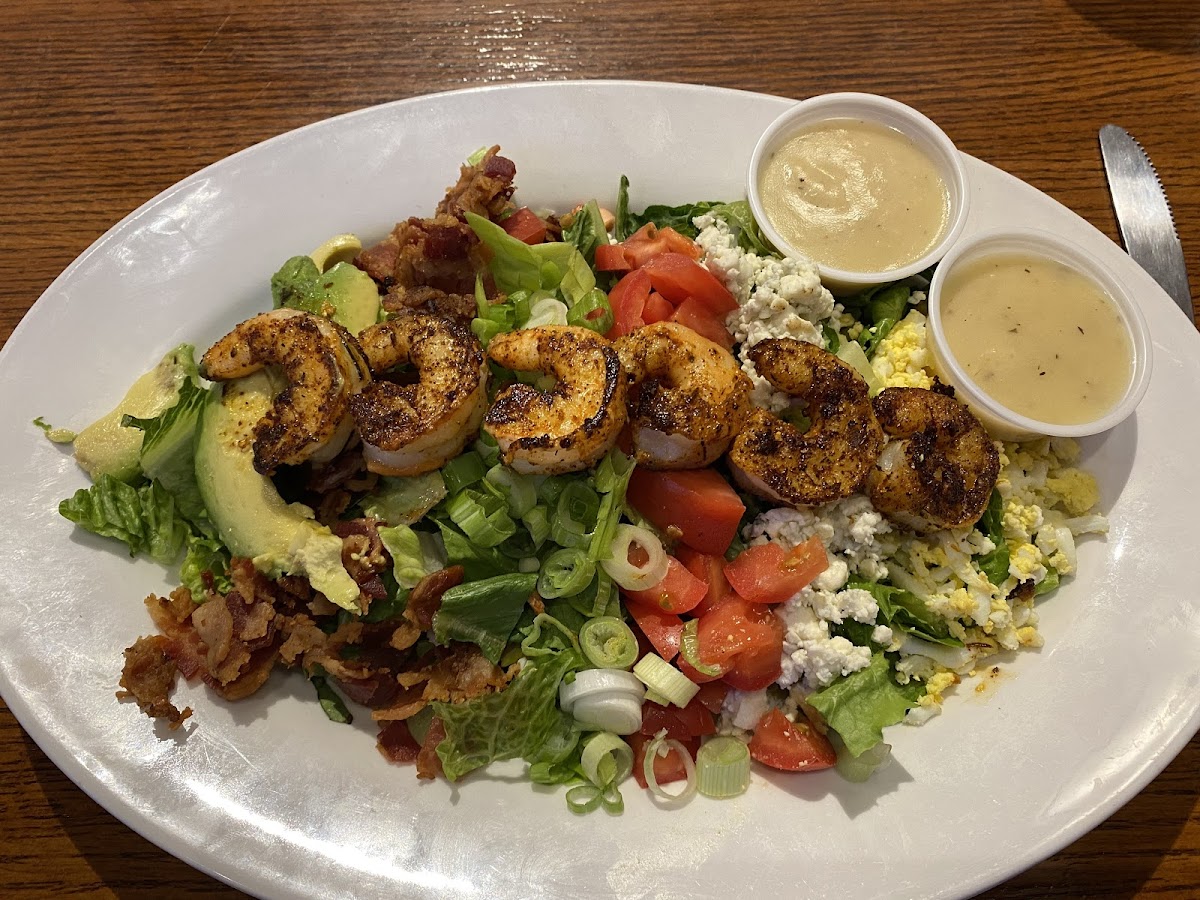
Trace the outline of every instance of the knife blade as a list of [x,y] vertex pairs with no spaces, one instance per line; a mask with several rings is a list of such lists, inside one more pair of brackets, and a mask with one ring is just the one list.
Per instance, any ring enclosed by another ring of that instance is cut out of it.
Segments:
[[1182,247],[1176,232],[1168,200],[1149,157],[1137,142],[1125,129],[1108,123],[1099,130],[1099,142],[1115,214],[1126,251],[1172,298],[1189,319],[1194,322],[1192,299]]

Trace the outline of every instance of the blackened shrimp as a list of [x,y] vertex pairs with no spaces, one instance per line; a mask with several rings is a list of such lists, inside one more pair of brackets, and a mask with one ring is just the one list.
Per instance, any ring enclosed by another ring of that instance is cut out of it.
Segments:
[[890,439],[867,479],[868,494],[875,507],[900,524],[921,532],[973,525],[987,506],[1000,469],[997,447],[980,422],[957,400],[936,391],[916,388],[888,388],[874,398],[875,414]]
[[734,476],[743,487],[767,499],[796,506],[825,504],[857,492],[880,453],[885,438],[872,410],[868,386],[858,372],[832,354],[811,344],[791,339],[767,339],[757,344],[748,352],[758,372],[776,388],[800,400],[811,425],[805,431],[763,410],[756,410],[735,441],[728,456]]
[[484,420],[484,429],[497,440],[505,463],[524,474],[556,474],[586,469],[598,461],[613,445],[626,420],[626,381],[617,352],[609,341],[589,329],[569,326],[541,326],[498,335],[489,342],[487,355],[502,367],[522,372],[543,372],[557,380],[553,387],[545,391],[520,382],[509,385],[498,394]]
[[654,469],[700,468],[711,464],[725,452],[751,412],[751,382],[732,355],[722,347],[682,325],[662,322],[640,328],[616,341],[616,349],[629,378],[629,412],[636,463]]
[[351,408],[359,429],[368,470],[385,475],[412,476],[432,471],[460,453],[477,432],[486,406],[487,367],[480,341],[466,328],[444,317],[413,311],[365,329],[358,337],[373,371],[378,376],[399,365],[410,364],[416,369],[417,382],[405,385],[377,379],[351,400]]
[[258,315],[240,324],[206,351],[200,362],[200,373],[213,381],[233,380],[274,365],[280,368],[287,383],[264,418],[254,428],[253,457],[255,470],[268,475],[281,465],[296,465],[309,461],[320,465],[333,459],[343,448],[354,430],[349,407],[350,397],[371,382],[369,369],[358,343],[348,331],[326,318],[286,307]]

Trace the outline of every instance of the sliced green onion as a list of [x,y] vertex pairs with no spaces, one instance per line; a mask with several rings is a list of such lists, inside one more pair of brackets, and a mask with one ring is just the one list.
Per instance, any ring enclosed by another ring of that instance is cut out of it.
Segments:
[[645,693],[644,700],[655,703],[660,706],[666,707],[670,705],[670,700],[651,688],[647,688]]
[[537,572],[541,566],[540,560],[535,556],[523,557],[518,561],[518,571],[522,573],[530,573]]
[[452,498],[446,505],[446,511],[454,523],[463,531],[473,544],[483,548],[496,547],[516,533],[516,525],[508,514],[507,505],[502,499],[478,492],[465,490]]
[[551,524],[551,538],[561,546],[570,548],[583,546],[588,543],[592,531],[595,527],[601,503],[599,495],[582,481],[571,481],[559,494],[556,504],[556,515]]
[[699,686],[657,655],[650,653],[639,660],[633,669],[633,674],[650,689],[676,706],[685,707],[695,697],[699,690]]
[[[647,746],[643,766],[643,772],[648,788],[653,795],[665,801],[670,805],[681,805],[689,801],[696,791],[696,769],[690,753],[679,741],[665,738],[666,729],[662,729]],[[658,784],[654,769],[654,761],[657,756],[665,756],[670,750],[675,750],[682,758],[685,769],[685,778],[682,789],[676,794],[670,793]]]
[[552,599],[577,595],[591,583],[595,576],[595,565],[582,550],[575,549],[561,549],[549,555],[542,564],[537,586],[538,592],[544,599]]
[[598,668],[629,669],[637,659],[638,649],[637,640],[630,628],[619,618],[607,616],[589,619],[580,629],[579,638],[584,654],[590,662]]
[[751,759],[748,747],[743,741],[731,736],[714,736],[701,746],[696,757],[697,789],[704,796],[719,799],[737,796],[745,792],[750,783]]
[[632,773],[633,761],[633,752],[630,746],[621,738],[610,732],[599,732],[588,739],[584,746],[580,761],[585,777],[599,788],[618,784],[626,779]]
[[446,489],[450,495],[454,495],[483,479],[487,471],[480,454],[474,451],[469,451],[458,456],[445,465],[441,470]]
[[548,505],[553,506],[557,503],[559,497],[569,484],[576,480],[569,476],[558,475],[544,477],[537,488],[539,498]]
[[550,526],[548,513],[546,507],[538,505],[522,516],[521,520],[529,534],[535,549],[540,549],[550,535]]
[[578,814],[586,814],[599,807],[602,801],[601,790],[593,784],[583,784],[570,788],[566,793],[566,801],[569,811]]
[[605,334],[612,329],[615,319],[606,294],[598,288],[591,290],[569,309],[566,322],[571,325],[588,328],[601,334]]
[[607,812],[613,815],[620,815],[624,810],[624,803],[623,798],[616,784],[612,783],[605,787],[601,794],[601,798],[602,804]]
[[534,302],[531,308],[529,317],[522,328],[532,328],[550,325],[566,325],[568,320],[568,310],[566,304],[559,300],[552,297],[545,297]]
[[722,675],[722,670],[719,666],[703,663],[700,658],[698,646],[698,619],[690,619],[684,626],[681,639],[681,655],[686,662],[699,673],[711,677],[718,677]]
[[[627,590],[645,590],[660,582],[666,574],[668,566],[667,555],[659,538],[646,529],[622,523],[617,526],[616,534],[611,546],[611,558],[601,560],[601,565],[617,584]],[[629,552],[634,545],[640,546],[647,554],[647,560],[639,566],[629,562]]]
[[492,466],[498,464],[500,453],[497,441],[492,435],[485,430],[481,430],[477,439],[474,445],[475,452],[479,453],[485,465]]
[[536,487],[528,476],[524,476],[503,465],[495,465],[486,473],[485,481],[500,490],[507,501],[510,514],[518,518],[523,516],[535,507],[537,503]]

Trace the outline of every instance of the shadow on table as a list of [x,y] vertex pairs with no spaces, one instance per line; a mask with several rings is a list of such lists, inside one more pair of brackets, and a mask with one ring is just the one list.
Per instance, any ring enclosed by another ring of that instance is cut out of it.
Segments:
[[1091,24],[1114,37],[1146,49],[1175,53],[1190,53],[1200,49],[1200,5],[1194,0],[1159,0],[1155,2],[1132,3],[1109,0],[1067,0],[1068,5]]
[[978,896],[977,900],[1015,900],[1019,898],[1129,898],[1138,895],[1170,852],[1197,804],[1200,791],[1200,739],[1194,739],[1159,777],[1107,821],[1048,860],[999,887]]
[[167,854],[110,815],[59,771],[27,735],[22,735],[25,748],[39,786],[58,822],[85,861],[103,882],[103,886],[122,900],[156,900],[168,894],[173,897],[208,898],[215,900],[237,900],[247,895],[225,886]]

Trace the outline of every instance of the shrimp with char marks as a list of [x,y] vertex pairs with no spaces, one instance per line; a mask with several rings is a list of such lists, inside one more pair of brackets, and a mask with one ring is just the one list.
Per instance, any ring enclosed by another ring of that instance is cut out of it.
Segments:
[[883,447],[884,436],[872,409],[868,386],[859,373],[832,354],[812,344],[787,338],[762,340],[748,352],[758,373],[776,388],[802,401],[811,424],[805,431],[763,410],[756,410],[734,442],[728,456],[735,479],[746,489],[766,499],[795,506],[825,504],[850,495],[859,489]]
[[712,464],[725,452],[751,412],[752,383],[731,354],[722,347],[680,324],[662,322],[637,329],[616,341],[616,349],[629,378],[629,412],[636,463],[652,469],[700,468]]
[[487,397],[487,365],[479,340],[466,328],[444,317],[413,311],[365,329],[358,337],[374,373],[378,376],[399,365],[410,364],[416,369],[417,383],[404,385],[378,379],[351,400],[351,408],[362,439],[368,470],[384,475],[411,476],[432,471],[459,454],[476,434],[484,414]]
[[270,475],[280,466],[311,462],[319,465],[329,462],[343,449],[354,431],[349,402],[351,397],[372,381],[367,362],[353,334],[327,318],[288,307],[262,313],[240,324],[206,351],[200,361],[200,374],[213,381],[230,381],[272,366],[280,367],[287,384],[275,399],[270,410],[254,428],[253,465],[259,473]]
[[484,429],[498,442],[504,462],[522,474],[558,474],[586,469],[596,463],[613,446],[626,420],[626,378],[616,351],[608,340],[587,328],[569,326],[542,326],[496,335],[488,344],[487,355],[502,367],[523,372],[543,372],[557,379],[553,388],[544,391],[520,382],[502,388],[484,419]]
[[890,439],[868,477],[867,490],[874,506],[893,520],[917,532],[927,532],[972,525],[982,516],[1000,472],[999,455],[994,442],[983,426],[961,402],[938,391],[916,388],[887,388],[874,398],[875,414]]

